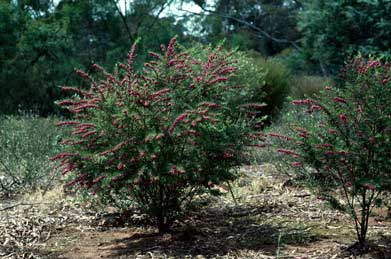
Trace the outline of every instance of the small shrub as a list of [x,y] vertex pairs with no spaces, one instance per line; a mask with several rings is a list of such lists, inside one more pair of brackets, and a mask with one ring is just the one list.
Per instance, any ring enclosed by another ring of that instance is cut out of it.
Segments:
[[[344,77],[346,81],[345,87],[339,90],[327,86],[318,99],[293,100],[293,104],[306,108],[303,112],[294,117],[290,123],[295,131],[294,135],[282,135],[275,133],[268,133],[280,147],[277,152],[285,155],[291,161],[291,166],[307,184],[317,189],[332,201],[338,201],[340,196],[344,197],[346,210],[351,214],[356,228],[359,248],[365,248],[369,216],[374,206],[379,203],[381,195],[391,190],[391,99],[390,64],[382,64],[376,60],[366,61],[362,58],[358,58],[354,63],[346,66]],[[298,116],[305,116],[307,119],[302,119]]]
[[259,112],[260,104],[242,104],[235,107],[230,101],[237,92],[237,86],[231,86],[228,81],[236,70],[231,55],[219,49],[209,49],[209,54],[205,56],[195,52],[177,52],[173,38],[167,47],[162,46],[162,54],[150,53],[154,60],[146,63],[142,72],[138,73],[133,70],[136,44],[129,52],[127,65],[119,64],[120,69],[111,75],[98,65],[93,66],[102,73],[103,78],[98,81],[81,71],[77,72],[92,86],[87,90],[71,87],[62,88],[76,93],[72,98],[58,103],[74,114],[74,120],[61,122],[58,126],[70,126],[73,130],[71,136],[62,142],[66,147],[66,152],[58,154],[52,160],[61,160],[62,174],[69,174],[70,178],[69,186],[77,186],[110,201],[114,197],[125,196],[154,219],[160,232],[168,231],[174,220],[178,217],[184,204],[190,201],[195,195],[207,192],[215,193],[213,186],[236,178],[235,167],[242,163],[246,145],[252,144],[259,136],[251,131],[259,122],[254,116]]
[[54,126],[54,119],[31,116],[8,116],[6,117],[0,117],[0,192],[1,195],[9,196],[41,189],[46,190],[52,187],[54,183],[55,173],[48,173],[54,170],[54,164],[47,160],[59,151],[57,144],[58,132]]

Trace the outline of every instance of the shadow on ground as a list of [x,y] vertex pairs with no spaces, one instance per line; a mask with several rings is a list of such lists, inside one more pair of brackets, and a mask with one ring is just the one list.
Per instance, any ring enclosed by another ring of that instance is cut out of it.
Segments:
[[150,252],[181,258],[200,255],[207,257],[219,255],[236,254],[242,251],[253,250],[269,256],[275,256],[278,248],[284,244],[304,244],[312,241],[316,238],[310,232],[301,225],[287,224],[278,221],[272,222],[269,220],[265,223],[265,212],[276,208],[269,208],[246,205],[242,206],[238,206],[229,207],[221,207],[209,208],[195,214],[183,223],[175,225],[172,233],[163,235],[158,235],[152,230],[148,232],[131,234],[129,237],[115,239],[103,244],[100,249],[110,253],[110,256],[117,257],[127,256],[136,254],[144,254]]

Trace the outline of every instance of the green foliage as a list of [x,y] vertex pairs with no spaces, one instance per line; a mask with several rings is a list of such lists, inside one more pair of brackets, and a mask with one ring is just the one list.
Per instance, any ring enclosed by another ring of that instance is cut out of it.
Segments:
[[53,75],[63,74],[58,64],[58,60],[62,59],[62,49],[67,46],[67,41],[60,22],[45,18],[33,18],[27,9],[19,9],[11,4],[2,3],[0,6],[0,13],[8,15],[1,15],[2,30],[5,30],[7,37],[7,41],[0,41],[0,49],[4,51],[1,55],[0,90],[0,111],[3,113],[17,113],[19,109],[27,110],[40,111],[46,113],[53,108],[50,100],[58,93],[55,88],[55,81]]
[[252,51],[250,52],[237,52],[234,56],[238,69],[231,81],[233,84],[241,87],[238,95],[233,96],[232,102],[236,104],[251,103],[263,103],[267,105],[262,110],[262,115],[270,117],[269,119],[276,117],[279,113],[287,96],[289,95],[293,78],[290,72],[284,64],[276,59],[271,58],[267,59],[258,53]]
[[44,191],[52,187],[57,178],[54,172],[54,164],[47,159],[60,151],[57,142],[59,133],[55,128],[53,124],[55,120],[49,118],[47,119],[30,116],[9,116],[0,118],[0,195],[5,196],[9,196],[41,189]]
[[[95,0],[91,1],[77,1],[61,0],[55,5],[50,1],[0,1],[0,113],[7,114],[16,114],[20,110],[46,115],[59,112],[53,101],[62,97],[57,85],[68,85],[77,84],[81,81],[73,75],[74,67],[81,67],[87,71],[92,70],[91,66],[95,61],[113,68],[118,55],[126,51],[134,40],[140,37],[144,39],[141,45],[143,52],[156,48],[160,42],[168,43],[171,37],[178,35],[179,38],[183,37],[184,26],[170,17],[158,17],[156,14],[159,8],[166,7],[166,3],[159,1],[145,1],[141,0],[133,1],[126,11],[118,9],[114,1]],[[138,63],[142,64],[146,56],[140,56]]]
[[302,33],[303,39],[302,41],[303,45],[302,55],[308,63],[317,67],[318,71],[327,74],[336,75],[346,59],[360,52],[365,55],[370,54],[382,55],[389,58],[391,54],[389,48],[391,41],[389,32],[391,28],[391,2],[382,0],[378,1],[366,1],[344,0],[327,1],[323,0],[311,0],[306,3],[299,17],[299,27]]
[[265,78],[265,84],[264,89],[265,93],[265,97],[263,101],[268,105],[264,111],[272,116],[276,116],[282,107],[287,95],[290,93],[292,81],[293,79],[289,69],[285,65],[279,61],[275,59],[268,59],[264,60],[257,60],[262,67],[267,71]]
[[304,112],[296,112],[289,123],[294,132],[288,136],[275,133],[269,133],[281,147],[278,152],[286,155],[291,162],[291,166],[306,183],[326,194],[326,198],[331,201],[337,201],[340,194],[344,197],[346,211],[350,213],[354,221],[360,246],[365,247],[369,216],[378,197],[383,193],[391,191],[391,155],[391,102],[389,97],[391,93],[390,70],[390,64],[382,64],[376,60],[365,60],[359,57],[352,64],[346,65],[344,77],[346,81],[344,88],[340,90],[328,87],[323,91],[318,99],[294,100],[293,104],[307,108]]
[[82,71],[77,72],[91,85],[87,90],[66,87],[62,89],[76,92],[73,98],[59,102],[75,115],[75,121],[62,122],[58,125],[74,127],[71,136],[62,142],[67,146],[66,152],[52,158],[61,160],[64,174],[70,173],[71,180],[68,186],[78,186],[98,195],[110,203],[112,198],[127,195],[128,200],[136,202],[140,208],[154,219],[160,232],[165,232],[179,215],[184,204],[190,201],[194,195],[207,192],[216,193],[215,185],[236,179],[235,169],[243,160],[246,145],[256,143],[257,135],[251,135],[253,127],[258,122],[253,113],[260,107],[256,104],[242,105],[233,107],[230,101],[237,92],[237,87],[232,87],[228,82],[236,67],[232,66],[232,57],[220,49],[210,49],[208,55],[194,53],[196,49],[178,52],[174,49],[175,39],[172,39],[167,47],[163,47],[163,54],[151,53],[154,60],[144,65],[145,69],[139,73],[134,70],[135,44],[130,51],[127,65],[119,64],[120,69],[111,75],[98,65],[93,66],[104,75],[98,82]]
[[296,76],[293,81],[291,96],[295,98],[313,97],[317,95],[323,90],[325,86],[333,86],[334,84],[333,80],[331,78],[318,76]]
[[[231,97],[230,101],[231,105],[236,106],[246,103],[262,103],[266,105],[262,110],[262,116],[268,116],[269,119],[278,115],[286,98],[290,92],[291,85],[293,80],[290,70],[281,62],[276,59],[271,58],[267,59],[263,57],[260,53],[253,51],[246,52],[238,51],[233,56],[238,69],[231,79],[232,84],[235,85],[240,86],[237,92],[233,95]],[[203,49],[203,51],[197,54],[200,55],[204,58],[206,58],[211,45],[207,46],[197,44],[193,49]]]

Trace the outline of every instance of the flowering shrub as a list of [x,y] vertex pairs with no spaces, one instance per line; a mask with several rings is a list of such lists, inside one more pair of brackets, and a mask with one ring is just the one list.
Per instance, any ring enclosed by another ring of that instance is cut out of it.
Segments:
[[367,61],[362,58],[358,58],[352,64],[346,65],[343,76],[346,81],[344,88],[338,90],[327,86],[317,99],[294,100],[293,104],[304,109],[307,119],[303,120],[295,118],[293,134],[284,135],[276,133],[269,133],[276,143],[283,144],[283,146],[276,150],[290,160],[292,168],[308,183],[335,198],[344,197],[346,208],[351,213],[355,226],[360,247],[365,247],[368,225],[368,221],[371,211],[383,193],[391,190],[391,99],[390,64],[382,64],[376,60]]
[[237,86],[231,86],[227,83],[236,69],[230,54],[223,55],[220,49],[211,50],[208,56],[202,60],[191,58],[196,54],[175,50],[175,37],[167,47],[162,46],[162,54],[150,53],[153,60],[145,64],[142,72],[136,72],[133,68],[136,45],[132,45],[127,64],[119,64],[120,70],[112,75],[96,64],[94,66],[104,77],[98,81],[81,71],[76,71],[91,85],[87,90],[71,87],[62,87],[63,90],[74,92],[73,98],[57,102],[74,114],[74,120],[60,122],[57,126],[70,126],[73,130],[71,136],[62,142],[67,148],[66,152],[58,154],[52,160],[59,160],[63,174],[70,174],[70,182],[66,185],[89,190],[93,194],[111,197],[120,194],[137,203],[141,209],[155,219],[160,232],[167,231],[179,214],[184,203],[190,201],[194,195],[208,191],[216,184],[235,179],[236,173],[232,169],[241,162],[246,145],[257,143],[259,135],[251,132],[253,124],[257,122],[253,115],[260,107],[256,104],[247,104],[234,107],[228,102],[237,90]]

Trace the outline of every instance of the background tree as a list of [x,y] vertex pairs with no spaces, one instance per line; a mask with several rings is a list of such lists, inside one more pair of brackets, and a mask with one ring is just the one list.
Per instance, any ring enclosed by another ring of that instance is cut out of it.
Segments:
[[303,49],[302,54],[305,61],[315,67],[317,71],[327,75],[336,75],[346,59],[360,52],[363,54],[376,54],[390,58],[391,53],[389,49],[391,42],[391,2],[383,0],[375,1],[365,0],[361,1],[353,0],[338,0],[334,1],[320,0],[305,1],[302,12],[300,12],[298,25],[302,34],[302,45]]
[[247,0],[243,1],[235,0],[217,0],[213,9],[207,7],[204,1],[196,1],[203,9],[207,15],[203,25],[203,29],[207,36],[208,41],[214,42],[227,37],[227,44],[231,47],[238,47],[243,50],[252,49],[268,56],[277,54],[287,47],[298,48],[297,42],[300,37],[296,29],[296,14],[301,6],[301,2],[290,0],[280,0],[276,1],[264,0]]
[[[0,1],[0,27],[1,31],[0,52],[1,65],[0,78],[0,111],[7,114],[15,113],[19,110],[30,110],[35,113],[46,115],[56,111],[53,101],[60,97],[59,85],[72,85],[81,81],[73,75],[74,68],[79,68],[89,71],[94,61],[112,67],[116,61],[115,57],[127,50],[136,38],[141,37],[140,49],[155,49],[159,42],[167,43],[175,34],[179,38],[183,37],[183,26],[173,18],[160,16],[171,1],[149,1],[137,0],[128,5],[126,10],[121,10],[118,2],[101,0],[85,1],[78,1],[62,0],[55,6],[52,1]],[[145,57],[139,56],[140,64]]]

